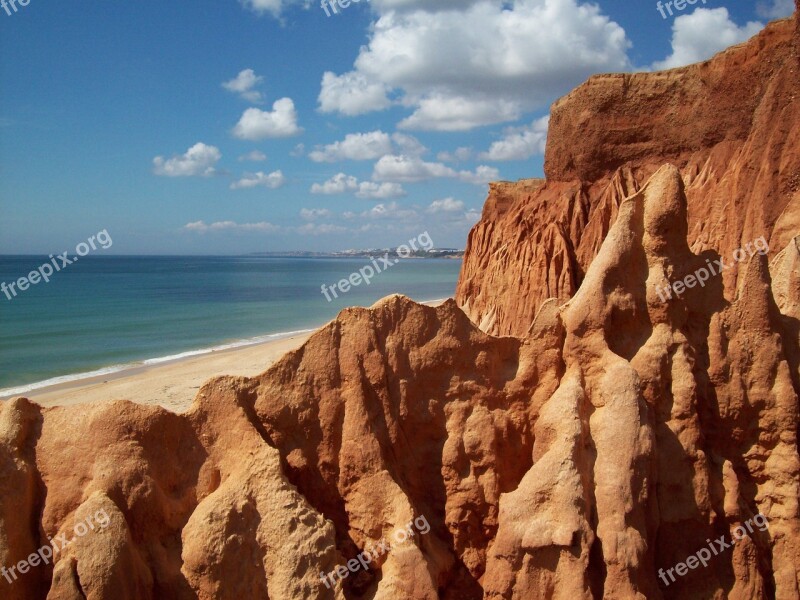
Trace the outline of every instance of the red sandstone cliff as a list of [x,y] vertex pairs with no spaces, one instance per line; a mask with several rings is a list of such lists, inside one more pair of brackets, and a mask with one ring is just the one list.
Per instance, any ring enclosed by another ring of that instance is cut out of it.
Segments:
[[[546,181],[493,184],[480,222],[471,231],[456,297],[457,302],[484,331],[500,335],[524,335],[543,302],[550,297],[566,300],[575,293],[615,218],[621,201],[634,192],[666,161],[680,168],[688,197],[689,242],[693,252],[712,251],[728,258],[741,246],[765,235],[773,257],[800,231],[800,45],[792,20],[773,23],[749,42],[724,51],[707,62],[665,72],[595,76],[552,106],[545,162]],[[725,272],[726,297],[730,300],[741,270]]]
[[[219,378],[206,383],[186,415],[124,402],[44,409],[22,398],[0,406],[0,566],[16,564],[102,510],[108,525],[74,539],[50,563],[27,570],[10,583],[0,580],[2,598],[55,600],[304,598],[493,600],[673,598],[794,599],[800,597],[800,463],[798,452],[800,288],[797,191],[789,170],[796,167],[796,117],[788,83],[776,76],[757,100],[787,120],[759,126],[766,139],[716,141],[713,150],[689,149],[658,159],[656,139],[619,151],[629,165],[600,171],[577,145],[548,151],[548,162],[578,180],[498,184],[472,237],[460,291],[475,290],[468,307],[489,331],[506,328],[517,337],[495,337],[477,327],[453,301],[432,309],[393,295],[370,309],[349,309],[257,378]],[[721,55],[731,62],[715,76],[735,80],[736,69],[796,74],[788,64],[794,23],[776,23],[755,41]],[[708,265],[712,253],[697,240],[706,231],[720,252],[757,237],[760,226],[769,225],[770,255],[748,254],[733,272],[664,300],[658,289]],[[431,525],[329,588],[319,578],[422,516]],[[758,514],[769,523],[667,585],[661,575],[719,538],[728,541]],[[716,192],[739,193],[750,176],[777,193],[754,205],[729,203]],[[624,92],[631,118],[647,121],[632,108],[658,81],[704,67],[638,77],[637,90]],[[604,119],[593,96],[579,89],[558,105]],[[550,286],[540,299],[526,297],[542,281]],[[611,147],[596,146],[597,156],[612,157]],[[767,108],[757,108],[752,122],[759,123]],[[680,80],[668,85],[679,98]],[[600,139],[604,126],[590,121]]]

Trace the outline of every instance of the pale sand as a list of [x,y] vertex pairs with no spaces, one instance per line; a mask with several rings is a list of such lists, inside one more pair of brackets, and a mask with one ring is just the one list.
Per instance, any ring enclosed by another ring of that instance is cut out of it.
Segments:
[[[140,404],[159,405],[174,412],[182,412],[189,409],[197,392],[204,383],[213,377],[227,375],[253,377],[265,371],[286,353],[300,347],[314,332],[310,332],[244,347],[236,348],[149,366],[140,366],[114,373],[60,384],[28,392],[23,395],[44,407],[73,405],[87,402],[108,401],[126,399]],[[433,306],[441,304],[444,300],[423,303]]]

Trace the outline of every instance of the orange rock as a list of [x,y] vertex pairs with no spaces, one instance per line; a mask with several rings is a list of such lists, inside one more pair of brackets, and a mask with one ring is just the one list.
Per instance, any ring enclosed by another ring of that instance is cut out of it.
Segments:
[[[586,137],[598,144],[591,152],[567,145],[548,150],[548,167],[578,180],[495,184],[482,220],[472,232],[458,297],[477,325],[451,300],[434,309],[394,295],[369,308],[349,308],[258,378],[214,378],[201,389],[190,411],[181,415],[124,401],[44,409],[20,398],[0,406],[0,559],[9,568],[102,510],[108,525],[76,537],[52,559],[0,583],[3,599],[201,598],[489,600],[674,598],[793,599],[800,597],[800,458],[798,452],[800,325],[800,241],[795,187],[797,112],[788,94],[797,72],[794,24],[786,21],[771,25],[761,36],[702,65],[661,74],[632,75],[620,96],[616,77],[597,78],[558,104],[557,113],[591,116]],[[603,124],[601,107],[642,126],[652,115],[653,90],[680,96],[681,87],[708,120],[714,111],[702,94],[720,94],[722,81],[743,83],[739,69],[755,77],[747,126],[724,115],[722,138],[704,123],[680,130],[664,144],[672,156],[655,156],[658,141]],[[754,252],[724,273],[698,284],[700,270],[764,230],[771,256]],[[759,514],[767,521],[704,566],[671,572],[716,538],[729,541]],[[355,556],[385,542],[393,544],[362,569]],[[430,526],[400,543],[397,532],[422,519]],[[620,164],[608,145],[621,135]],[[741,204],[759,190],[766,194],[762,203]],[[665,295],[663,290],[681,280],[686,289]],[[573,127],[556,115],[556,129]],[[516,337],[496,337],[485,331],[514,333]]]

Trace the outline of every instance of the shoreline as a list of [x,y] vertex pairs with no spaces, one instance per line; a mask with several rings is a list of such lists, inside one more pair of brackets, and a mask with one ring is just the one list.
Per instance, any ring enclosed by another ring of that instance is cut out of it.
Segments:
[[156,366],[175,364],[188,359],[222,353],[265,344],[316,331],[320,327],[264,335],[200,349],[183,351],[176,354],[140,360],[103,367],[91,371],[81,372],[55,377],[44,380],[10,388],[0,389],[0,401],[6,400],[17,397],[30,397],[48,390],[61,389],[69,389],[80,386],[84,382],[102,380],[111,381],[136,372],[141,372]]
[[[88,402],[126,399],[140,404],[159,405],[172,412],[182,412],[190,407],[198,390],[208,380],[221,375],[253,377],[265,371],[285,354],[300,347],[310,336],[325,324],[313,328],[265,335],[202,349],[188,351],[169,356],[148,359],[120,365],[113,365],[97,370],[54,378],[0,391],[0,403],[22,396],[44,407],[71,405]],[[419,302],[431,306],[439,306],[446,298]]]

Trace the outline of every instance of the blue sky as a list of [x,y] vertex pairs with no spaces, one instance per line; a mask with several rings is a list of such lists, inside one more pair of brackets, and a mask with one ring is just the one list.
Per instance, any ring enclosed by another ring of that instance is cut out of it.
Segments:
[[663,19],[654,2],[610,0],[591,5],[573,0],[383,0],[361,1],[328,18],[319,4],[277,0],[220,0],[109,2],[32,0],[9,15],[0,8],[0,254],[43,254],[65,250],[104,228],[114,237],[114,254],[231,254],[273,250],[325,250],[396,245],[427,229],[437,246],[464,247],[468,230],[480,214],[490,180],[541,176],[548,104],[593,73],[677,66],[703,59],[756,33],[769,18],[790,13],[792,0],[744,1],[700,0]]

